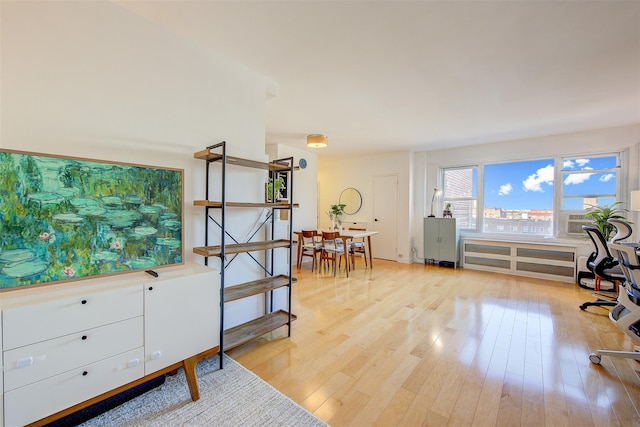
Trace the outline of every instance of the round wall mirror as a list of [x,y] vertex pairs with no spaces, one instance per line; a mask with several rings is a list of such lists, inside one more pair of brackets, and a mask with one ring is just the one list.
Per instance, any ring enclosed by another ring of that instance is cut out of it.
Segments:
[[357,189],[353,188],[348,188],[343,190],[339,198],[339,203],[346,205],[344,209],[345,214],[352,215],[358,212],[362,205],[362,198],[361,194]]

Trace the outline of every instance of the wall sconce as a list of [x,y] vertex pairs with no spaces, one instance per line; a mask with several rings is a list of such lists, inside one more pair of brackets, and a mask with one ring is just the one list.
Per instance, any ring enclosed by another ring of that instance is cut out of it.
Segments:
[[434,212],[434,206],[435,198],[441,194],[442,194],[442,190],[435,188],[432,196],[431,207],[431,215],[430,213],[429,217],[435,217]]
[[306,141],[307,147],[314,148],[322,148],[327,147],[328,143],[328,138],[326,135],[316,134],[311,134],[306,136]]

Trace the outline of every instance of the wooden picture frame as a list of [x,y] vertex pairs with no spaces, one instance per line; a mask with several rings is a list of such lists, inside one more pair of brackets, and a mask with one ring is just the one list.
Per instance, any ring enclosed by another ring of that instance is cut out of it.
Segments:
[[183,218],[184,170],[177,169],[0,149],[0,276],[0,291],[15,288],[153,268],[183,263]]

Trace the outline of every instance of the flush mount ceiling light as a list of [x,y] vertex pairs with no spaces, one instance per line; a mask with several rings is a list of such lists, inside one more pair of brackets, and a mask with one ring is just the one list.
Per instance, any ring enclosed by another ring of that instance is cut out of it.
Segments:
[[316,148],[322,148],[327,147],[328,142],[328,138],[326,135],[316,134],[309,134],[311,135],[307,135],[306,140],[307,147]]

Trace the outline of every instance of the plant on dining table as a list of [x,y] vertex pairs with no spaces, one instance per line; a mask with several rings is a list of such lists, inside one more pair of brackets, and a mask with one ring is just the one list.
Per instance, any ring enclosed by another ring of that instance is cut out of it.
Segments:
[[336,228],[335,221],[340,225],[342,224],[342,217],[344,214],[344,209],[346,206],[346,204],[332,204],[330,209],[327,213],[331,222],[331,230]]

